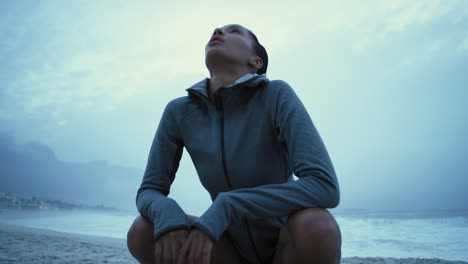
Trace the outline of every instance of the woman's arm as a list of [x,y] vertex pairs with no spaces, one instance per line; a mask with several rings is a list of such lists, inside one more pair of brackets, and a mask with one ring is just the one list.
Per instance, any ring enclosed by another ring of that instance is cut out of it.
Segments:
[[171,106],[172,100],[166,106],[154,137],[149,156],[142,183],[137,193],[136,200],[137,209],[143,215],[148,217],[154,224],[154,237],[156,241],[160,236],[169,231],[180,228],[190,230],[190,225],[187,217],[185,213],[177,203],[173,199],[166,197],[169,193],[170,187],[175,177],[183,151],[183,143],[180,136],[180,132],[176,121],[172,113]]
[[231,222],[238,222],[245,218],[256,219],[273,216],[281,216],[288,215],[299,209],[319,207],[324,208],[332,208],[337,206],[339,202],[339,187],[334,168],[324,144],[307,111],[299,98],[293,90],[286,82],[276,81],[282,86],[277,96],[274,121],[280,141],[287,147],[289,165],[299,180],[278,184],[265,185],[253,188],[238,189],[220,194],[208,209],[193,225],[209,234],[214,241],[218,239]]

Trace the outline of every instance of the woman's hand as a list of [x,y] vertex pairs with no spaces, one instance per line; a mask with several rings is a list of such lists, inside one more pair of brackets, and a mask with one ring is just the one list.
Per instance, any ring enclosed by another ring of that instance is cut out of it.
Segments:
[[180,252],[177,264],[210,264],[211,250],[213,246],[212,240],[203,232],[198,229],[193,229],[188,237],[185,241]]
[[175,264],[181,248],[187,238],[189,234],[188,230],[182,229],[175,229],[177,230],[170,231],[158,239],[155,244],[155,257],[156,263],[161,264],[159,263],[166,264]]

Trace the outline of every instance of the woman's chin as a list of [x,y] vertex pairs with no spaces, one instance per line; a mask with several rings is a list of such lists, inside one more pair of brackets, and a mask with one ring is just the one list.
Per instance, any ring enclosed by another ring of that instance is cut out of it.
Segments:
[[231,55],[230,57],[230,54],[220,47],[212,47],[208,49],[207,48],[206,57],[206,61],[214,61],[212,62],[219,61],[224,61],[227,59],[231,60],[233,59]]

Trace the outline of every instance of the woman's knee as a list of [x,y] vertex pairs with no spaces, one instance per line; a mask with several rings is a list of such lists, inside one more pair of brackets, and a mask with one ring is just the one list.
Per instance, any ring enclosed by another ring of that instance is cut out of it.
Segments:
[[289,237],[300,244],[309,244],[315,242],[325,245],[327,244],[332,247],[341,247],[341,233],[337,222],[328,210],[321,208],[308,208],[296,212],[289,217],[286,226],[286,230],[289,234]]
[[128,229],[127,238],[128,238],[132,239],[137,237],[139,238],[148,234],[148,230],[149,231],[154,228],[151,222],[146,218],[141,215],[140,215],[135,218],[135,219],[129,230]]
[[153,224],[146,218],[141,215],[137,216],[127,233],[127,245],[130,252],[135,257],[146,247],[153,245]]

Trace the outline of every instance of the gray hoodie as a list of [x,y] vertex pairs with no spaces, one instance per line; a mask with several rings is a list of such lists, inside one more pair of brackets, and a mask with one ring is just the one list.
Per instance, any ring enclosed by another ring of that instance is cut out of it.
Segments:
[[[205,79],[186,89],[188,95],[171,100],[166,106],[154,137],[142,183],[137,193],[136,202],[139,212],[154,222],[154,239],[173,229],[195,227],[201,229],[215,242],[225,231],[232,239],[240,254],[254,264],[270,260],[274,252],[279,230],[291,213],[302,208],[333,208],[339,204],[339,187],[335,172],[327,150],[304,105],[294,91],[286,82],[279,80],[270,81],[264,75],[248,74],[239,79],[234,85],[221,87],[215,92],[216,104],[209,100],[207,90],[209,79]],[[192,159],[201,182],[214,202],[191,226],[185,213],[173,199],[167,197],[178,168],[184,146]],[[294,181],[293,174],[299,179]]]

